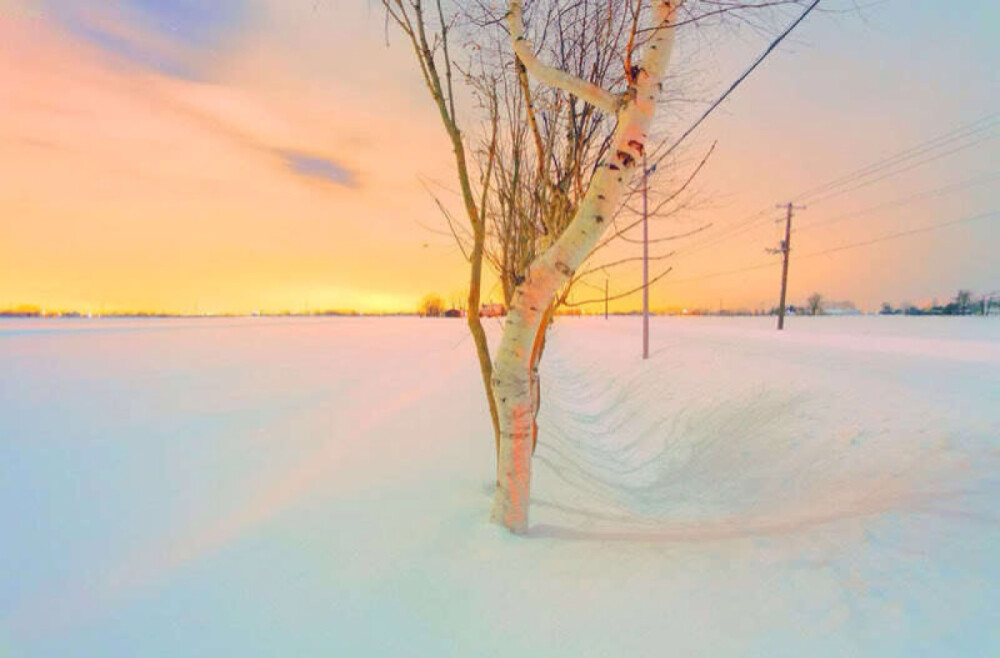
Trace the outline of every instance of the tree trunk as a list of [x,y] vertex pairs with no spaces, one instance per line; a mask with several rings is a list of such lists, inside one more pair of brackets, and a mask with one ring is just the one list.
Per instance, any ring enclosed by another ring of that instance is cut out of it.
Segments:
[[481,373],[482,380],[491,418],[497,457],[499,461],[499,414],[496,400],[492,388],[492,365],[487,338],[479,314],[481,295],[482,264],[485,239],[485,230],[478,226],[474,226],[474,243],[470,260],[471,265],[469,293],[467,303],[467,323],[474,340]]
[[533,344],[530,364],[531,370],[531,392],[533,409],[532,424],[532,456],[537,448],[538,427],[537,422],[537,415],[540,409],[541,399],[541,388],[539,370],[539,366],[544,353],[547,340],[547,332],[553,318],[557,304],[555,302],[548,307],[542,319]]
[[[608,160],[597,167],[587,192],[572,221],[556,242],[529,266],[525,280],[515,290],[493,370],[493,389],[499,413],[500,439],[497,485],[491,519],[520,535],[528,530],[535,402],[532,393],[534,345],[547,311],[557,294],[594,247],[615,213],[637,163],[641,161],[661,84],[668,63],[673,40],[672,18],[680,2],[657,0],[652,9],[654,33],[645,49],[642,64],[629,90],[614,106],[618,120]],[[512,0],[510,16],[512,38],[515,50],[530,72],[546,83],[563,88],[602,109],[609,109],[609,94],[601,90],[594,91],[578,80],[567,80],[567,74],[552,71],[538,62],[524,36],[520,1]]]

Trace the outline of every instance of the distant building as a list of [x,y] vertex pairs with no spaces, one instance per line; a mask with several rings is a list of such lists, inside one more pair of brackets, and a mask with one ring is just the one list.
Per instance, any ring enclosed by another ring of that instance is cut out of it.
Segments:
[[490,303],[488,304],[482,304],[479,313],[479,317],[501,317],[506,316],[507,310],[503,304],[497,303]]
[[836,315],[847,316],[862,315],[861,311],[850,301],[831,301],[823,303],[823,313],[827,315]]

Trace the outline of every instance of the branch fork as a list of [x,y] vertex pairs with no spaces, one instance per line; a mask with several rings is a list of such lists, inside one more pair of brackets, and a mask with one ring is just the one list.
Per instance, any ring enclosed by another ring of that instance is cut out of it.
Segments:
[[511,0],[508,16],[513,48],[516,54],[530,74],[543,83],[571,94],[590,104],[608,114],[616,115],[624,103],[624,99],[594,84],[567,72],[544,64],[535,53],[533,45],[525,36],[525,28],[523,20],[523,0]]

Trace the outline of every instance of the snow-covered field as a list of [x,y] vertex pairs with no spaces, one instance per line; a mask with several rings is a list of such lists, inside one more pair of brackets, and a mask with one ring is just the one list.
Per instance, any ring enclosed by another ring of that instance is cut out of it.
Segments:
[[472,349],[462,321],[405,319],[270,319],[126,321],[9,321],[0,323],[0,654],[3,658],[296,656],[1000,656],[1000,320],[993,318],[792,318],[781,336],[767,319],[655,318],[650,361],[640,361],[638,318],[559,320],[543,365],[543,396],[530,537],[514,538],[487,522],[494,451]]

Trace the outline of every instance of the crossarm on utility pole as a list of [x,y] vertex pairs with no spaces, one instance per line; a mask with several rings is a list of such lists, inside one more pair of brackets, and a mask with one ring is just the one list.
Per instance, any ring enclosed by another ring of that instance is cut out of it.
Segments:
[[523,0],[510,0],[509,23],[513,48],[518,57],[529,73],[540,81],[550,86],[567,92],[590,104],[604,112],[613,115],[617,113],[621,103],[614,94],[594,84],[567,72],[544,64],[537,56],[530,41],[526,39],[523,18]]

